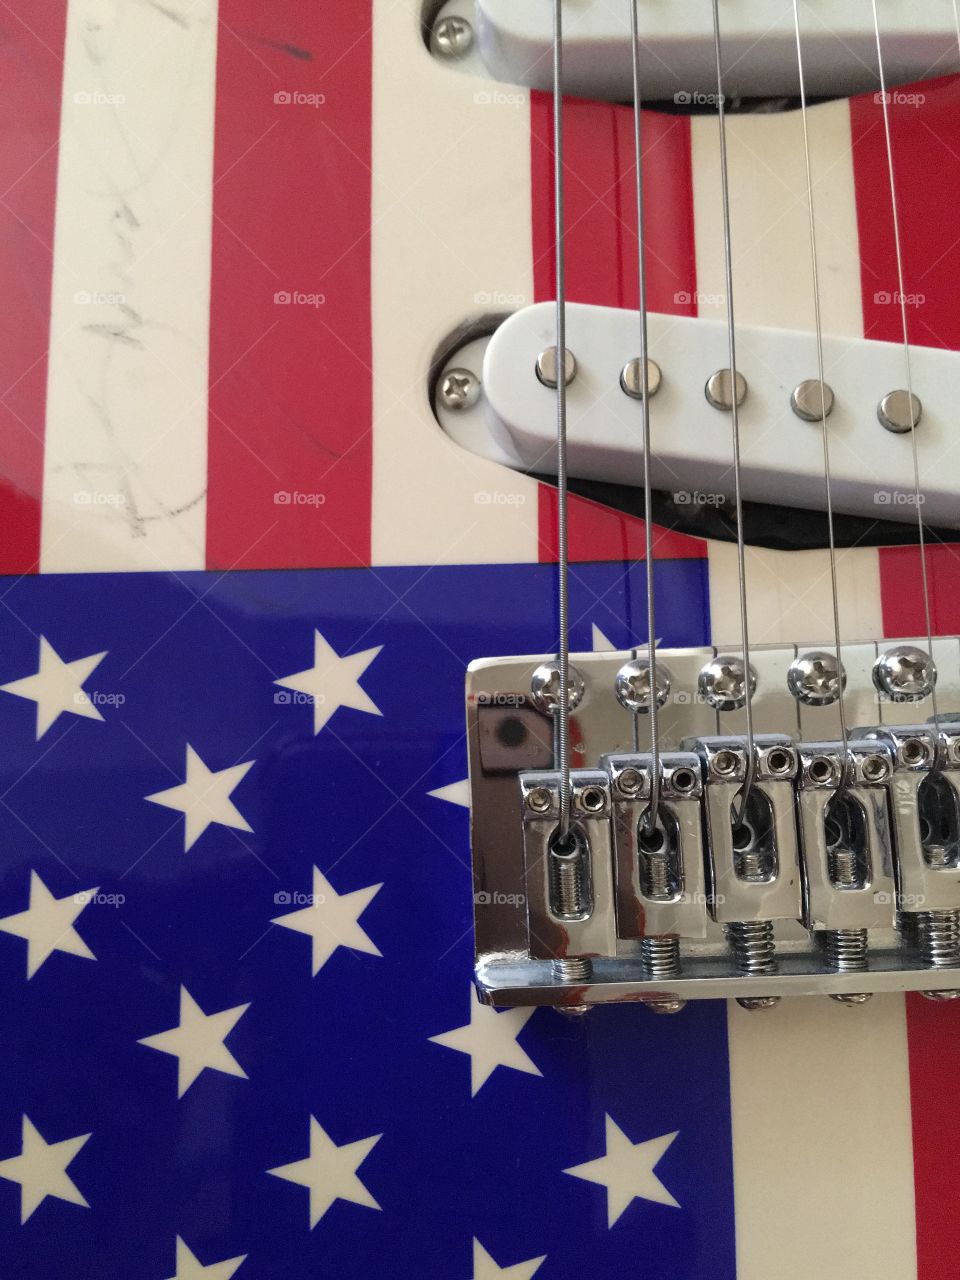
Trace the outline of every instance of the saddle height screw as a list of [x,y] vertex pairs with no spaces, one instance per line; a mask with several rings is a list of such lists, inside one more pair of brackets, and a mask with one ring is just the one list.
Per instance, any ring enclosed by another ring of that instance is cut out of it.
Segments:
[[472,47],[474,38],[473,28],[465,18],[453,14],[441,18],[433,27],[431,44],[434,52],[445,58],[452,59],[463,57]]

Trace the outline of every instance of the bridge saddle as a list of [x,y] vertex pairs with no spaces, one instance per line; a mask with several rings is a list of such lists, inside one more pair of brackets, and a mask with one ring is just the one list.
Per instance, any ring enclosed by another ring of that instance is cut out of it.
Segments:
[[[560,785],[547,663],[535,658],[488,659],[472,664],[467,687],[475,893],[476,981],[482,998],[497,1005],[549,1004],[574,1012],[617,999],[642,1002],[671,1013],[690,999],[730,996],[748,1008],[766,1008],[789,995],[826,995],[853,1005],[880,991],[920,990],[935,1000],[960,997],[960,639],[935,641],[936,662],[909,644],[843,646],[844,704],[869,726],[843,735],[824,651],[772,645],[754,653],[753,748],[741,725],[745,672],[737,688],[737,660],[712,649],[663,651],[657,670],[671,673],[661,689],[660,785],[657,815],[650,814],[654,764],[642,696],[643,652],[574,655],[576,704],[571,716],[571,823],[567,840],[560,838]],[[890,681],[891,655],[912,655],[901,687]],[[933,681],[940,706],[958,707],[956,714],[932,715]]]

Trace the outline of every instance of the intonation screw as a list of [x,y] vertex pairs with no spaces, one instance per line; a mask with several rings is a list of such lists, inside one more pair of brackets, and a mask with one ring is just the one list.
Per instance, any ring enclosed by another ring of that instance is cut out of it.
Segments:
[[[583,862],[585,850],[581,840],[571,833],[565,846],[554,844],[550,851],[550,865],[555,915],[562,918],[575,919],[581,916],[585,909],[584,874]],[[566,982],[588,982],[592,975],[592,962],[589,957],[575,956],[566,956],[553,959],[553,973],[557,979]]]
[[[746,921],[726,924],[726,933],[738,969],[741,973],[751,976],[774,974],[777,970],[773,924],[769,921]],[[750,1011],[771,1008],[779,1002],[779,996],[739,998],[736,1003]]]
[[[672,896],[670,844],[659,827],[655,827],[651,833],[641,833],[640,844],[643,859],[642,866],[645,896],[652,900],[668,901]],[[668,979],[678,976],[681,970],[679,940],[676,936],[647,936],[640,941],[641,960],[647,975],[653,979]],[[652,1010],[659,1013],[675,1013],[685,1006],[685,1001],[674,999],[663,999],[648,1002]]]
[[440,400],[444,408],[457,412],[461,412],[473,407],[478,401],[481,387],[479,378],[469,369],[459,367],[448,370],[443,376],[440,386]]
[[[826,930],[823,935],[827,964],[836,972],[865,971],[868,967],[868,932],[865,928]],[[860,882],[858,863],[854,852],[846,848],[837,848],[832,851],[830,858],[831,877],[838,888],[855,888]],[[871,993],[834,993],[831,997],[839,1003],[857,1005],[867,1002],[871,997]]]
[[473,30],[471,24],[463,17],[451,15],[442,17],[435,25],[432,32],[432,50],[443,57],[452,59],[464,56],[473,45]]

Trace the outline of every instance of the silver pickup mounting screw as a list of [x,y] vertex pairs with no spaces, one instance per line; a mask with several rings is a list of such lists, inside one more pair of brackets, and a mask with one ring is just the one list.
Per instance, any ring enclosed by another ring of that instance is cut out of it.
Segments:
[[439,19],[432,31],[431,47],[433,52],[445,58],[452,59],[463,57],[473,45],[474,35],[472,25],[464,18],[453,14]]
[[476,404],[480,395],[480,380],[472,371],[466,368],[457,367],[449,370],[443,376],[440,386],[440,399],[444,408],[457,412],[467,410]]

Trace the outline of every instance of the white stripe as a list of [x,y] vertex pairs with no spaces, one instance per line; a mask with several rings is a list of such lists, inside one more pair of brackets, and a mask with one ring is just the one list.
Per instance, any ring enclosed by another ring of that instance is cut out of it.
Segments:
[[[904,998],[890,995],[855,1009],[824,1000],[790,1001],[764,1015],[729,1006],[729,1038],[739,1280],[806,1280],[812,1269],[820,1280],[870,1275],[871,1280],[911,1280],[916,1274],[912,1141]],[[810,333],[810,377],[816,376],[808,218],[800,117],[796,112],[769,116],[739,115],[728,121],[737,322],[803,329]],[[840,102],[811,110],[809,118],[816,207],[824,332],[859,335],[863,332],[856,209],[848,106]],[[829,643],[833,635],[827,553],[750,552],[747,565],[752,640],[757,643],[799,639]],[[702,117],[693,122],[693,164],[698,285],[701,314],[723,313],[723,274],[716,120]],[[878,554],[873,548],[839,552],[838,571],[842,636],[851,642],[882,635]],[[737,644],[739,637],[736,548],[716,544],[709,551],[712,626],[717,642]],[[786,405],[781,423],[785,447],[821,448],[815,428],[800,423]],[[739,366],[749,381],[752,353],[741,346]]]
[[[491,563],[537,561],[537,483],[466,452],[441,432],[426,401],[427,372],[438,345],[466,320],[533,302],[529,104],[527,92],[492,82],[440,63],[429,55],[408,6],[392,0],[375,0],[373,26],[374,61],[372,287],[374,390],[372,560],[374,564]],[[509,489],[509,502],[489,499]]]
[[114,5],[98,0],[69,0],[56,211],[40,568],[44,571],[144,570],[202,568],[205,561],[205,511],[213,138],[217,0],[171,0],[162,6]]

